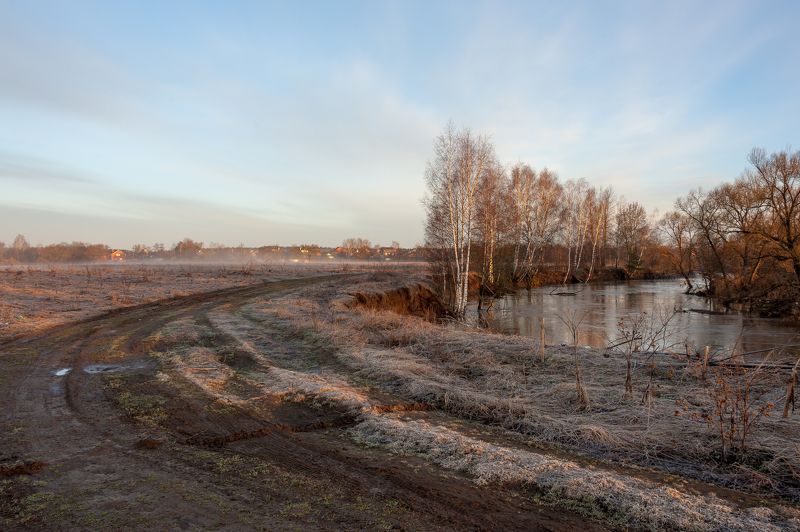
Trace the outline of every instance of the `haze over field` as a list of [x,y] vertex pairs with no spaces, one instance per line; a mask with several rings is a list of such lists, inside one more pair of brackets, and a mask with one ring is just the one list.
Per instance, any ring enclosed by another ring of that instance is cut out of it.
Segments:
[[571,5],[445,2],[277,4],[246,3],[18,2],[0,0],[0,228],[0,239],[9,242],[21,232],[33,243],[80,240],[127,248],[138,242],[176,242],[185,237],[228,244],[302,243],[337,245],[344,237],[358,235],[386,245],[395,240],[407,247],[423,241],[424,168],[432,155],[432,141],[449,119],[490,135],[502,163],[522,161],[556,170],[564,179],[585,177],[598,186],[612,185],[628,199],[665,211],[675,198],[695,186],[711,187],[740,174],[753,145],[779,151],[796,137],[800,103],[793,89],[800,81],[800,52],[795,35],[800,6],[793,2],[575,3]]

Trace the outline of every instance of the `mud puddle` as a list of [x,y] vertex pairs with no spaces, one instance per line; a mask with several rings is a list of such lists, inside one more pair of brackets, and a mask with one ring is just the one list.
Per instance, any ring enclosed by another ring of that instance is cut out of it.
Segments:
[[87,374],[100,374],[115,373],[148,369],[153,365],[145,361],[138,361],[131,364],[92,364],[83,367],[83,372]]

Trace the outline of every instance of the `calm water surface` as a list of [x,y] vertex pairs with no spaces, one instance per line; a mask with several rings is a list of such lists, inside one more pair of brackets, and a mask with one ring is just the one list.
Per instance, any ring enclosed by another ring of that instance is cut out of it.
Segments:
[[[539,337],[540,318],[544,317],[547,344],[571,342],[570,331],[559,317],[576,316],[576,320],[582,320],[579,329],[579,344],[600,347],[608,346],[617,335],[617,325],[620,318],[637,316],[641,313],[670,312],[674,309],[683,310],[725,311],[711,300],[686,294],[679,280],[659,280],[593,284],[562,287],[543,287],[510,295],[495,301],[492,309],[485,314],[491,326],[508,333]],[[717,348],[733,346],[739,337],[742,353],[788,345],[800,344],[800,331],[798,327],[782,324],[774,319],[754,317],[732,311],[725,314],[707,314],[689,311],[677,314],[671,321],[672,334],[676,342],[687,339],[696,346],[708,345]],[[557,292],[578,292],[573,295],[557,295]]]

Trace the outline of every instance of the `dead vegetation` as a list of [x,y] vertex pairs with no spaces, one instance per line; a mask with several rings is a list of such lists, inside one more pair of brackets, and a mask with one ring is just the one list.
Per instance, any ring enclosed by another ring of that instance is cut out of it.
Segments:
[[[539,345],[531,339],[432,323],[409,313],[379,310],[352,294],[411,293],[397,288],[397,279],[389,275],[374,275],[351,283],[321,285],[273,299],[211,312],[208,324],[176,323],[164,329],[154,342],[168,370],[164,379],[187,379],[226,403],[255,411],[265,399],[320,406],[352,417],[350,433],[357,441],[400,453],[421,455],[443,467],[469,475],[480,483],[497,483],[534,490],[544,500],[572,501],[588,514],[608,522],[654,528],[740,529],[797,526],[797,515],[790,505],[800,500],[800,468],[795,441],[800,426],[796,417],[774,418],[761,405],[778,403],[786,391],[786,378],[762,368],[758,378],[726,381],[699,378],[695,360],[683,355],[643,353],[644,344],[625,354],[573,346],[547,348],[547,356],[541,360]],[[742,489],[783,500],[762,508],[753,497],[750,510],[714,496],[715,486]],[[752,457],[747,461],[720,455],[719,434],[709,423],[715,416],[744,425],[726,437],[725,450]],[[252,363],[239,367],[225,358],[231,353],[246,353]],[[698,483],[691,491],[668,475],[676,475]],[[214,337],[207,347],[195,347],[205,337]],[[723,367],[713,366],[712,374],[722,376]],[[675,415],[683,406],[694,414]],[[632,393],[641,394],[642,401],[630,401]],[[630,464],[653,470],[628,470]],[[242,397],[241,388],[254,391]]]
[[[268,281],[341,272],[346,267],[342,265],[310,264],[177,264],[170,263],[154,264],[118,264],[0,266],[0,341],[19,335],[38,331],[58,324],[77,320],[109,310],[224,288],[250,285]],[[346,266],[349,271],[374,270],[385,265],[366,263]]]
[[[367,445],[381,446],[402,454],[421,455],[443,467],[468,474],[482,485],[517,485],[531,488],[549,498],[558,498],[604,518],[619,527],[638,527],[655,530],[672,529],[717,530],[781,530],[780,525],[769,523],[775,514],[767,508],[751,508],[734,514],[725,502],[713,496],[699,496],[653,482],[611,472],[582,467],[574,462],[523,450],[514,450],[471,438],[454,431],[419,421],[404,422],[390,419],[369,419],[351,429],[355,438]],[[800,520],[789,520],[793,526],[800,525]]]

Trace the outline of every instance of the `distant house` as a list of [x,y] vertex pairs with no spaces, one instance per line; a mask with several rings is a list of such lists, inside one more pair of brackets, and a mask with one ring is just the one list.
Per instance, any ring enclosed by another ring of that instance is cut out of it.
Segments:
[[110,256],[112,262],[113,261],[120,261],[118,262],[124,261],[125,255],[124,251],[120,250],[113,250]]

